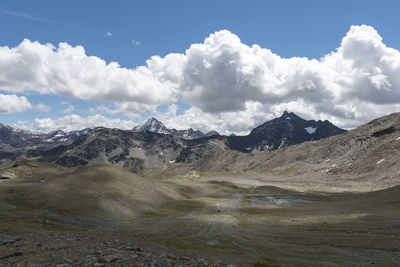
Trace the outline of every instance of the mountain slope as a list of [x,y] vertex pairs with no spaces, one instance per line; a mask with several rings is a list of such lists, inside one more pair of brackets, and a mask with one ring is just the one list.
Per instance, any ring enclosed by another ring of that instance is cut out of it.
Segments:
[[[344,131],[327,122],[306,121],[292,113],[285,113],[281,117],[268,122],[256,128],[248,136],[222,136],[215,132],[210,132],[206,134],[191,129],[185,130],[168,129],[160,122],[153,117],[130,131],[100,127],[67,133],[57,131],[46,134],[38,134],[14,129],[10,127],[3,127],[2,148],[0,152],[0,166],[9,168],[17,158],[23,157],[40,161],[52,162],[69,167],[85,165],[112,164],[128,169],[135,173],[144,169],[171,162],[192,162],[210,157],[214,153],[233,149],[243,152],[248,152],[278,149],[301,142],[318,139],[331,135],[340,133]],[[287,119],[290,115],[291,119]]]
[[206,159],[193,163],[192,169],[204,171],[252,171],[256,177],[268,177],[275,181],[286,182],[292,186],[296,183],[314,185],[316,190],[320,187],[331,190],[337,187],[347,187],[354,190],[370,189],[380,189],[400,184],[400,140],[400,113],[395,113],[377,119],[345,133],[320,140],[289,146],[283,149],[258,153],[241,153],[233,151],[218,152]]
[[346,131],[335,126],[328,121],[323,121],[305,120],[293,113],[290,113],[285,111],[281,117],[271,120],[257,127],[251,131],[249,135],[245,136],[230,136],[229,141],[231,149],[239,150],[243,152],[252,151],[274,150],[307,141],[317,140],[346,132]]
[[[145,121],[138,125],[133,128],[132,131],[137,132],[149,131],[151,132],[165,134],[170,134],[178,136],[189,139],[201,137],[208,135],[210,135],[210,133],[205,134],[202,132],[198,130],[194,130],[191,128],[184,130],[168,129],[163,123],[156,119],[156,118],[153,117]],[[211,135],[215,134],[217,132],[212,132]]]
[[341,134],[347,131],[335,126],[328,121],[323,121],[305,120],[293,113],[289,113],[285,111],[282,116],[267,122],[257,127],[251,131],[249,135],[243,136],[229,135],[231,136],[219,136],[203,137],[192,140],[177,159],[177,162],[191,162],[195,159],[200,159],[202,151],[207,153],[202,156],[208,156],[212,154],[211,150],[213,146],[209,145],[217,141],[219,145],[215,147],[214,152],[219,151],[234,150],[246,153],[265,151],[270,151],[280,149],[307,141],[317,140],[331,136]]

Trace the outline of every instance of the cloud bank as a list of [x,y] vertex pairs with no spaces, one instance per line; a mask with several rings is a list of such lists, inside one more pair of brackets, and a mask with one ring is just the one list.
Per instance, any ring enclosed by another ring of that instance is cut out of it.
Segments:
[[38,131],[45,132],[49,132],[58,129],[60,129],[66,132],[77,130],[81,130],[87,128],[102,127],[113,128],[117,128],[126,130],[131,129],[135,126],[134,122],[128,120],[114,119],[110,119],[98,114],[91,116],[86,117],[82,117],[76,114],[68,115],[55,119],[47,118],[39,119],[35,119],[32,125],[28,127]]
[[13,113],[22,112],[32,107],[31,103],[29,102],[25,96],[9,95],[0,94],[0,113],[10,114]]
[[[238,36],[226,30],[216,32],[205,39],[203,43],[193,44],[183,54],[171,53],[164,57],[154,56],[147,60],[145,66],[140,66],[134,69],[123,68],[116,62],[107,63],[98,57],[86,55],[84,48],[80,46],[73,47],[66,43],[61,43],[56,47],[50,44],[41,44],[26,39],[16,47],[0,47],[0,89],[13,93],[35,92],[42,94],[55,94],[90,101],[106,101],[114,104],[115,109],[100,107],[104,112],[112,114],[126,114],[132,117],[151,112],[156,113],[156,108],[161,105],[169,105],[168,114],[157,114],[159,118],[164,118],[167,125],[177,128],[194,127],[205,131],[215,129],[223,133],[235,132],[244,133],[257,124],[279,115],[285,110],[293,111],[306,118],[327,119],[342,127],[354,127],[376,117],[400,110],[400,52],[396,49],[388,47],[383,43],[382,38],[372,26],[352,26],[337,49],[319,59],[298,58],[283,58],[269,50],[256,45],[250,46],[241,42]],[[193,106],[180,115],[176,115],[176,101],[188,102]]]

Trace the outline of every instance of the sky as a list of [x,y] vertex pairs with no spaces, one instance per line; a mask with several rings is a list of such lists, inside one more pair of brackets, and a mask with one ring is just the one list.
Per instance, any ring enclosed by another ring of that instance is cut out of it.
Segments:
[[281,1],[189,0],[104,1],[98,0],[75,1],[13,0],[1,0],[0,6],[0,123],[36,131],[47,132],[59,129],[67,131],[99,126],[129,129],[150,117],[156,117],[168,127],[179,129],[193,128],[205,131],[216,130],[224,134],[245,134],[257,125],[281,115],[285,110],[293,112],[306,119],[328,120],[340,127],[350,129],[383,115],[400,111],[400,42],[398,13],[400,1],[343,1],[285,0]]

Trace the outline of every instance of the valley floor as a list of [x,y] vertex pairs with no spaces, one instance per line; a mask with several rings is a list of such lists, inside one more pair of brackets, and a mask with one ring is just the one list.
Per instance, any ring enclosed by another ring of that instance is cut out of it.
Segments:
[[[94,266],[209,266],[334,266],[339,265],[366,266],[370,265],[389,266],[398,265],[400,259],[400,186],[369,192],[333,192],[311,191],[306,188],[271,185],[261,180],[248,179],[244,176],[234,175],[228,179],[211,175],[204,176],[194,175],[176,176],[164,174],[142,177],[120,172],[114,184],[100,175],[116,175],[119,170],[114,167],[100,166],[70,170],[57,178],[31,175],[29,181],[22,179],[0,181],[0,266],[29,266],[33,264],[46,264],[30,266]],[[68,187],[70,179],[76,179],[78,173],[81,180],[80,186],[72,190]],[[146,190],[152,196],[152,201],[138,193],[134,189]],[[125,191],[120,189],[129,186],[133,191]],[[55,190],[58,194],[51,195],[48,190]],[[87,191],[98,187],[102,190]],[[88,209],[76,209],[84,206]]]

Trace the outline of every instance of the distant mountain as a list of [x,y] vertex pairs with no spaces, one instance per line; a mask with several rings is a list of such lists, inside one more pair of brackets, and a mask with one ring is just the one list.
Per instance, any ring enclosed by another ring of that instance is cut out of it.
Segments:
[[198,130],[194,130],[191,128],[184,130],[168,129],[163,123],[156,119],[156,118],[153,117],[149,119],[136,126],[132,129],[132,131],[137,132],[149,131],[151,132],[165,134],[170,134],[182,137],[188,139],[198,138],[200,137],[214,135],[219,133],[215,131],[212,131],[206,134]]
[[278,149],[308,141],[317,140],[346,132],[346,130],[341,129],[326,120],[324,121],[306,120],[298,116],[294,113],[285,111],[280,117],[267,122],[255,128],[246,136],[230,136],[229,141],[231,149],[233,149],[245,152],[272,150]]
[[244,152],[273,150],[308,141],[317,140],[346,132],[346,130],[340,129],[325,119],[325,121],[305,120],[298,116],[294,113],[285,111],[280,117],[267,122],[255,128],[246,136],[229,136],[230,148]]
[[27,147],[31,147],[51,145],[72,141],[84,131],[77,131],[66,133],[60,130],[54,131],[47,134],[36,132],[29,131],[21,129],[11,127],[0,124],[0,147],[4,148],[7,147],[11,149]]
[[124,130],[99,127],[66,133],[60,130],[45,134],[16,129],[8,126],[0,125],[0,167],[10,167],[16,159],[23,157],[40,161],[53,162],[65,166],[73,166],[107,164],[117,165],[136,172],[146,167],[151,167],[170,162],[192,162],[209,157],[214,153],[229,150],[235,150],[247,153],[257,151],[274,150],[307,141],[315,140],[346,132],[327,121],[307,121],[292,113],[285,112],[281,117],[267,122],[255,128],[246,136],[220,136],[218,132],[212,131],[206,134],[192,129],[183,130],[169,129],[161,122],[154,118],[149,119],[130,130]]
[[[399,184],[400,178],[400,112],[384,116],[339,135],[310,142],[304,142],[281,149],[256,153],[239,153],[227,150],[220,153],[215,153],[211,156],[200,161],[194,162],[192,168],[199,171],[216,172],[226,171],[231,172],[250,170],[259,170],[261,175],[280,175],[284,179],[288,177],[296,177],[294,182],[300,184],[315,180],[315,191],[317,187],[330,189],[340,187],[344,184],[358,191],[362,188],[378,189],[387,188]],[[328,122],[320,122],[313,126],[301,125],[307,127],[323,127]],[[315,133],[310,134],[318,134],[318,128]]]
[[163,123],[156,119],[156,118],[153,117],[141,123],[133,128],[132,131],[137,132],[149,131],[152,132],[166,134],[170,134],[170,129],[167,128]]
[[178,162],[192,162],[212,153],[211,150],[219,151],[224,150],[235,150],[246,153],[255,152],[276,150],[307,141],[317,140],[347,132],[335,126],[327,120],[323,121],[305,120],[293,113],[285,112],[280,117],[267,122],[255,128],[247,136],[239,136],[232,134],[228,136],[206,136],[199,138],[190,141],[188,146],[183,150],[176,160]]

